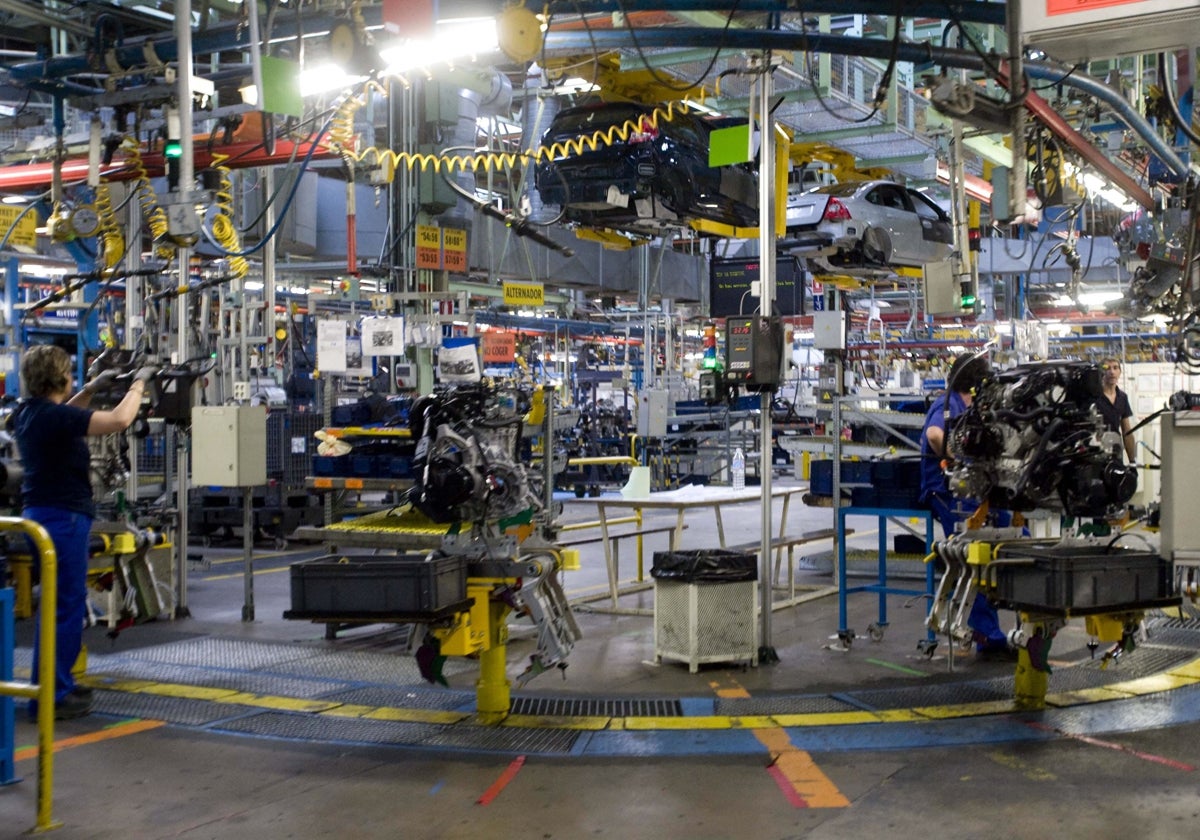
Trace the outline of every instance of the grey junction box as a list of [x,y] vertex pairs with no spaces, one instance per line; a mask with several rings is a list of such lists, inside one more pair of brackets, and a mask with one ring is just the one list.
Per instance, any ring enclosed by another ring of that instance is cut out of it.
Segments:
[[192,483],[197,486],[242,487],[265,485],[267,480],[266,458],[267,444],[267,408],[263,406],[195,406],[192,410]]

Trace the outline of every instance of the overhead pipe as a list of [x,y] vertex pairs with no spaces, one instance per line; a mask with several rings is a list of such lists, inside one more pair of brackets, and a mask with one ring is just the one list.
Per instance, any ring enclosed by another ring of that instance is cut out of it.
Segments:
[[[970,51],[906,42],[895,44],[890,40],[859,38],[798,31],[695,27],[639,30],[635,37],[640,48],[662,48],[689,45],[744,50],[808,51],[889,60],[894,52],[897,60],[915,63],[930,63],[977,71],[988,69],[984,57]],[[1026,62],[1023,67],[1029,76],[1058,83],[1088,93],[1111,107],[1121,121],[1137,134],[1176,176],[1187,177],[1188,167],[1156,133],[1153,126],[1127,102],[1121,94],[1098,80],[1041,62]],[[608,51],[633,46],[630,30],[593,30],[589,32],[548,32],[544,40],[546,51]]]
[[[204,169],[211,166],[216,152],[229,157],[222,164],[232,169],[277,165],[305,157],[314,144],[310,142],[296,142],[280,139],[271,153],[267,153],[259,140],[216,146],[211,149],[206,145],[196,147],[193,156],[195,169]],[[53,181],[55,162],[46,162],[0,167],[0,192],[16,192],[33,189],[43,189]],[[88,159],[84,156],[63,161],[61,167],[62,183],[82,182],[88,175]],[[133,179],[135,173],[124,165],[124,159],[117,156],[102,174],[107,179],[114,182]],[[157,177],[165,174],[165,161],[161,152],[142,155],[142,162],[148,175]],[[311,154],[314,160],[340,157],[337,151],[322,144]]]
[[[569,15],[631,13],[646,11],[667,12],[709,12],[727,15],[730,11],[730,0],[553,0],[548,5],[550,15]],[[802,11],[806,14],[864,14],[894,16],[898,5],[892,0],[805,0],[801,3],[791,0],[742,0],[734,4],[738,13],[769,13],[780,14]],[[999,25],[1004,25],[1006,3],[975,0],[944,1],[932,0],[912,0],[903,4],[903,12],[906,17],[924,18]]]
[[[12,84],[41,90],[56,88],[56,80],[83,73],[136,69],[176,61],[180,48],[178,38],[163,36],[117,46],[102,54],[81,54],[20,63],[6,67]],[[253,36],[245,28],[235,23],[192,33],[191,52],[197,56],[226,51],[248,50]],[[329,13],[298,21],[290,15],[273,23],[272,40],[287,40],[301,34],[306,37],[315,37],[330,30],[333,24],[341,19]],[[382,24],[382,8],[377,6],[362,8],[367,27],[376,27]]]

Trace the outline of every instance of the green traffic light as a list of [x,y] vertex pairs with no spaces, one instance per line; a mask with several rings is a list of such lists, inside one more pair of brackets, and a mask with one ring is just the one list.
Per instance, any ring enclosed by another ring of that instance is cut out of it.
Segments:
[[964,308],[974,308],[977,300],[975,295],[963,295],[961,299],[961,306]]
[[177,140],[168,140],[164,147],[164,156],[168,158],[178,158],[182,156],[182,150],[181,143]]

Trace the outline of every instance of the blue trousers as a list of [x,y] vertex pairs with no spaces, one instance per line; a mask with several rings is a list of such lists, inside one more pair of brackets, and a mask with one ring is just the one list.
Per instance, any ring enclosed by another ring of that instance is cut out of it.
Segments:
[[[86,615],[88,548],[92,519],[86,515],[60,508],[45,506],[34,506],[24,508],[23,516],[41,524],[51,537],[57,556],[57,593],[56,614],[55,699],[60,701],[77,686],[71,672],[82,648],[82,636]],[[33,658],[33,680],[36,681],[40,662],[40,633],[35,635]]]

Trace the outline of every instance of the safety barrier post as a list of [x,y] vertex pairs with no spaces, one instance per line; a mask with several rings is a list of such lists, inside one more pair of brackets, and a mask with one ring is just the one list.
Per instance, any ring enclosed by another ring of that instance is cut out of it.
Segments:
[[51,538],[42,526],[33,521],[17,517],[0,517],[0,531],[21,531],[30,539],[41,562],[41,595],[39,627],[39,667],[35,682],[25,683],[7,679],[0,681],[0,695],[36,699],[38,703],[37,716],[38,785],[37,790],[37,821],[33,832],[38,833],[61,827],[62,823],[53,820],[52,814],[56,628],[57,583],[57,555]]

